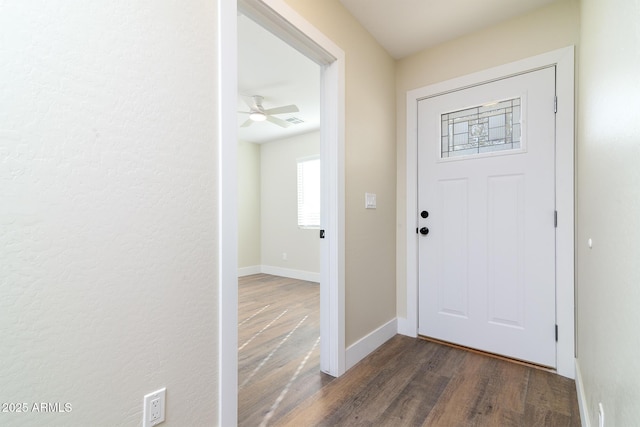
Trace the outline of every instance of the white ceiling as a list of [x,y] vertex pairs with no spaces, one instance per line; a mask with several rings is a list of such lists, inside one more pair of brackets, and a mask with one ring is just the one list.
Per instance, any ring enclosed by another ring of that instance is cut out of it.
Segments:
[[[267,142],[320,129],[320,67],[284,42],[245,16],[238,15],[238,111],[249,111],[242,95],[248,97],[259,95],[264,97],[263,106],[267,109],[295,103],[301,112],[275,116],[284,120],[295,118],[301,119],[304,123],[292,125],[285,129],[268,122],[255,122],[249,127],[240,127],[247,119],[248,115],[238,113],[238,140],[259,143]],[[558,0],[449,0],[445,1],[425,0],[339,0],[394,58],[400,58],[538,8]],[[489,50],[500,46],[487,46]]]
[[420,51],[424,49],[498,23],[553,2],[557,0],[449,0],[445,1],[425,0],[339,0],[393,57],[398,59]]
[[[282,114],[275,116],[284,120],[296,117],[304,122],[299,124],[293,124],[286,129],[269,122],[253,122],[251,126],[238,128],[238,138],[242,141],[261,143],[309,132],[318,129],[320,124],[320,67],[300,53],[245,16],[238,15],[238,111],[248,111],[249,108],[242,96],[250,97],[257,94],[264,97],[263,107],[267,109],[292,104],[297,105],[300,111],[296,113]],[[238,114],[238,126],[242,125],[248,118],[248,114]]]

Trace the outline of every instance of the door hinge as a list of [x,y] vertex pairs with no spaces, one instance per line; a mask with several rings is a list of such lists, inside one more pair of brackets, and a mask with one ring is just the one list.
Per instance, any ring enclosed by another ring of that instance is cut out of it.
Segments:
[[557,228],[558,224],[558,214],[557,210],[555,211],[554,212],[554,227]]
[[419,228],[416,228],[416,234],[419,234]]
[[325,231],[326,230],[322,229],[319,231],[319,235],[320,239],[324,239],[325,237]]
[[554,113],[557,113],[558,99],[556,95],[554,98]]
[[558,326],[556,323],[555,328],[555,340],[557,343],[558,339]]

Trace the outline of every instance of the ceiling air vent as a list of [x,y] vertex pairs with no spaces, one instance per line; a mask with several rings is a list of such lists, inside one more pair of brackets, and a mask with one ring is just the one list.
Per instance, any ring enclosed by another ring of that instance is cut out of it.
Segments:
[[304,122],[303,120],[297,117],[294,116],[287,118],[284,120],[292,124],[300,124]]

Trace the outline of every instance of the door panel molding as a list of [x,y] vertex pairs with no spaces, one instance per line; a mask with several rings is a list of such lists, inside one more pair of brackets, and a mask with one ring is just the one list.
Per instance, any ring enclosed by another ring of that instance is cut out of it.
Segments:
[[461,89],[550,66],[556,65],[556,91],[558,99],[558,109],[556,115],[556,204],[558,215],[558,226],[556,232],[556,318],[559,330],[556,359],[556,370],[558,374],[571,378],[575,378],[575,320],[574,307],[575,303],[574,268],[574,102],[574,46],[561,49],[417,89],[407,92],[407,134],[406,165],[407,199],[406,224],[406,274],[407,278],[406,303],[407,319],[399,319],[400,333],[410,336],[417,336],[418,326],[418,250],[416,229],[418,222],[417,207],[417,127],[418,123],[417,106],[420,99]]

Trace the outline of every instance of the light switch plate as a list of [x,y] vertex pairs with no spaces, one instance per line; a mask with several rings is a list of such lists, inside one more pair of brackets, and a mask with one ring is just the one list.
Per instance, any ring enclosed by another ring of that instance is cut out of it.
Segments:
[[368,209],[375,209],[376,207],[376,194],[374,193],[365,193],[365,208]]

